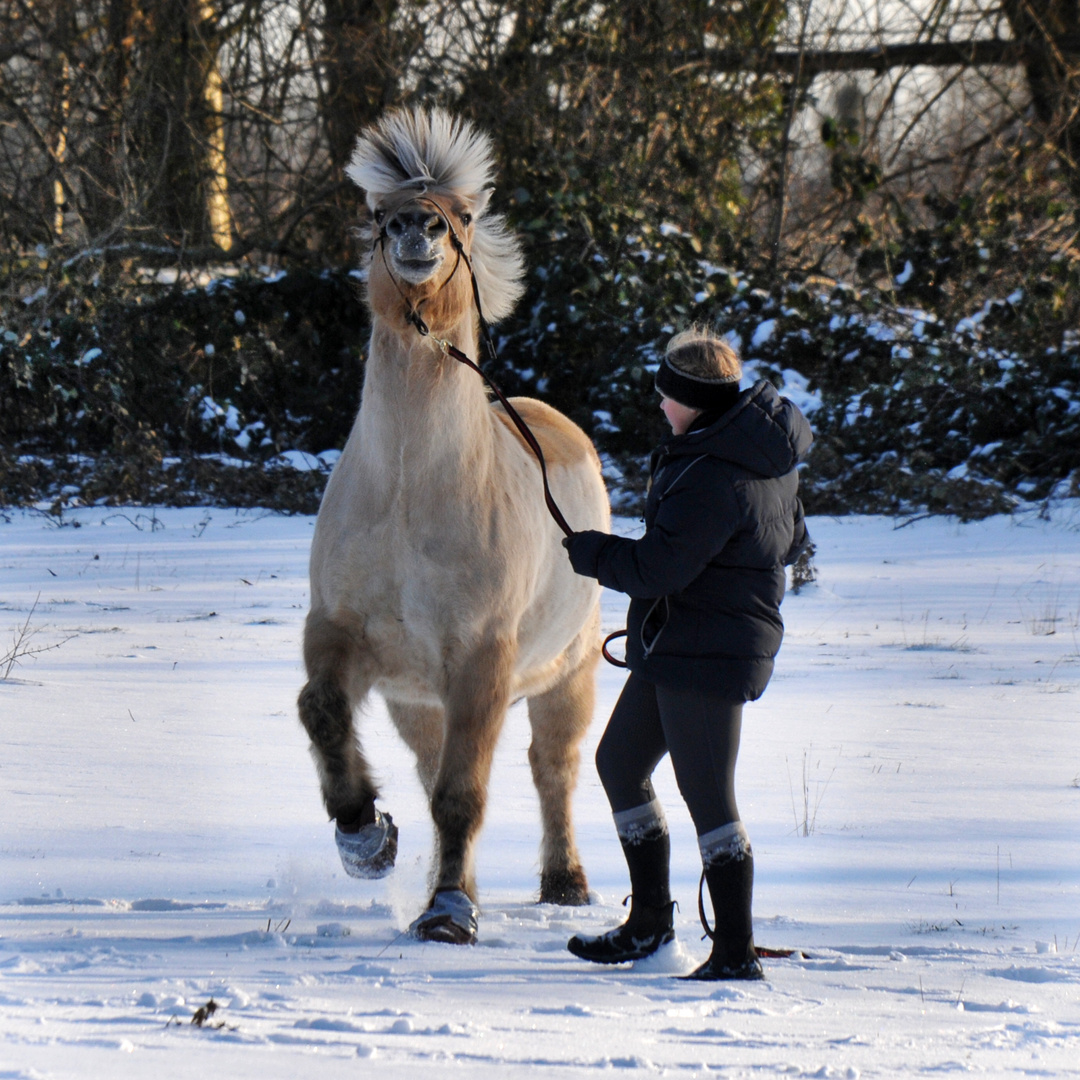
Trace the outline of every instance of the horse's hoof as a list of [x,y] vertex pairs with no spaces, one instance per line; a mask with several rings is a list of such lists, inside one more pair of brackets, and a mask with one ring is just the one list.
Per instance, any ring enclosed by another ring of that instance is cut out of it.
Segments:
[[389,814],[375,810],[375,822],[364,826],[354,833],[342,832],[340,828],[335,828],[335,838],[344,869],[349,876],[362,879],[376,879],[384,877],[393,869],[396,860],[398,831]]
[[588,885],[585,873],[579,865],[571,869],[556,871],[546,871],[542,873],[539,902],[568,906],[583,906],[589,904]]
[[476,944],[479,910],[465,892],[455,889],[448,889],[436,892],[428,909],[409,926],[409,933],[420,940],[441,942],[453,944]]

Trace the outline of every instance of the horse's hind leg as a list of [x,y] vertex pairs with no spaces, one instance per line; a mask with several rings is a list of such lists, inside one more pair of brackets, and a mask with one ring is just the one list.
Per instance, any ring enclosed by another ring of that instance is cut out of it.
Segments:
[[[415,755],[417,773],[430,805],[438,772],[442,747],[445,713],[443,707],[408,704],[387,700],[387,707],[398,733]],[[434,854],[429,870],[429,883],[433,889],[436,885],[439,863],[439,839],[436,831]]]
[[528,708],[532,734],[529,757],[534,782],[539,795],[543,828],[540,902],[568,905],[588,904],[588,884],[575,843],[572,820],[571,799],[576,785],[580,759],[580,743],[592,718],[595,702],[595,672],[599,651],[592,648],[566,678],[544,693],[528,699]]
[[441,754],[445,713],[441,706],[431,706],[407,704],[387,700],[387,708],[398,732],[415,755],[417,772],[430,802],[433,792]]
[[353,712],[368,690],[356,641],[345,628],[314,612],[307,619],[304,637],[304,657],[309,679],[298,699],[300,719],[310,738],[312,754],[318,770],[324,803],[330,817],[337,822],[337,842],[346,871],[356,877],[379,877],[390,871],[396,851],[396,831],[388,815],[380,815],[375,808],[377,789],[355,734]]

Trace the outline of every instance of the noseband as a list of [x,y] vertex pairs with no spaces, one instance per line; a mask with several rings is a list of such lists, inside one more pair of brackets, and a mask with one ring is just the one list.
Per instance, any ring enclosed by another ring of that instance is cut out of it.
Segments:
[[[385,249],[388,228],[383,224],[372,246],[377,245],[385,268],[406,306],[405,318],[422,337],[431,337],[444,353],[479,374],[491,389],[537,459],[541,470],[545,502],[550,515],[568,538],[573,533],[550,491],[545,457],[538,441],[526,423],[495,382],[469,357],[450,342],[433,336],[417,308],[406,295],[386,260]],[[470,258],[450,219],[450,215],[437,200],[425,194],[411,201],[431,205],[448,230],[450,241],[457,254],[454,268],[433,295],[437,295],[450,283],[463,260],[469,271],[473,297],[480,328],[482,343],[488,363],[498,362],[489,327],[482,310],[477,280]]]
[[[425,194],[408,201],[430,205],[448,230],[449,237],[456,254],[455,264],[450,274],[438,287],[432,296],[420,301],[421,305],[436,296],[449,285],[464,259],[470,273],[474,299],[480,321],[482,339],[489,361],[494,361],[496,357],[487,324],[482,312],[476,280],[470,259],[458,234],[454,228],[450,213],[434,198]],[[418,308],[405,294],[387,261],[385,251],[387,236],[387,225],[383,223],[374,242],[378,247],[386,271],[406,306],[405,319],[423,336],[429,336],[429,327],[420,314]]]

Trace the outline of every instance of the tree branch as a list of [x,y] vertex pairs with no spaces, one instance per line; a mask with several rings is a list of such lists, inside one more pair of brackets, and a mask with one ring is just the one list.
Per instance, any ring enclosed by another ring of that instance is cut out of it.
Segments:
[[686,59],[702,59],[712,71],[729,73],[752,71],[810,77],[823,73],[865,70],[881,73],[895,67],[1019,66],[1044,53],[1049,43],[1063,53],[1080,53],[1080,35],[1067,35],[1038,44],[996,38],[978,39],[960,42],[904,43],[849,50],[750,50],[728,49],[711,50],[696,57],[687,54]]

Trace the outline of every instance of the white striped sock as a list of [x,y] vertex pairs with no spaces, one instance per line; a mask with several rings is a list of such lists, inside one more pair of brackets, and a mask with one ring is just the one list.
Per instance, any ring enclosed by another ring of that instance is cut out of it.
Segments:
[[735,820],[698,837],[699,848],[704,866],[707,867],[733,860],[741,860],[752,855],[752,851],[748,834],[741,820]]
[[668,828],[662,806],[657,798],[648,803],[623,811],[613,813],[613,817],[620,841],[626,844],[635,845],[653,837],[668,834]]

